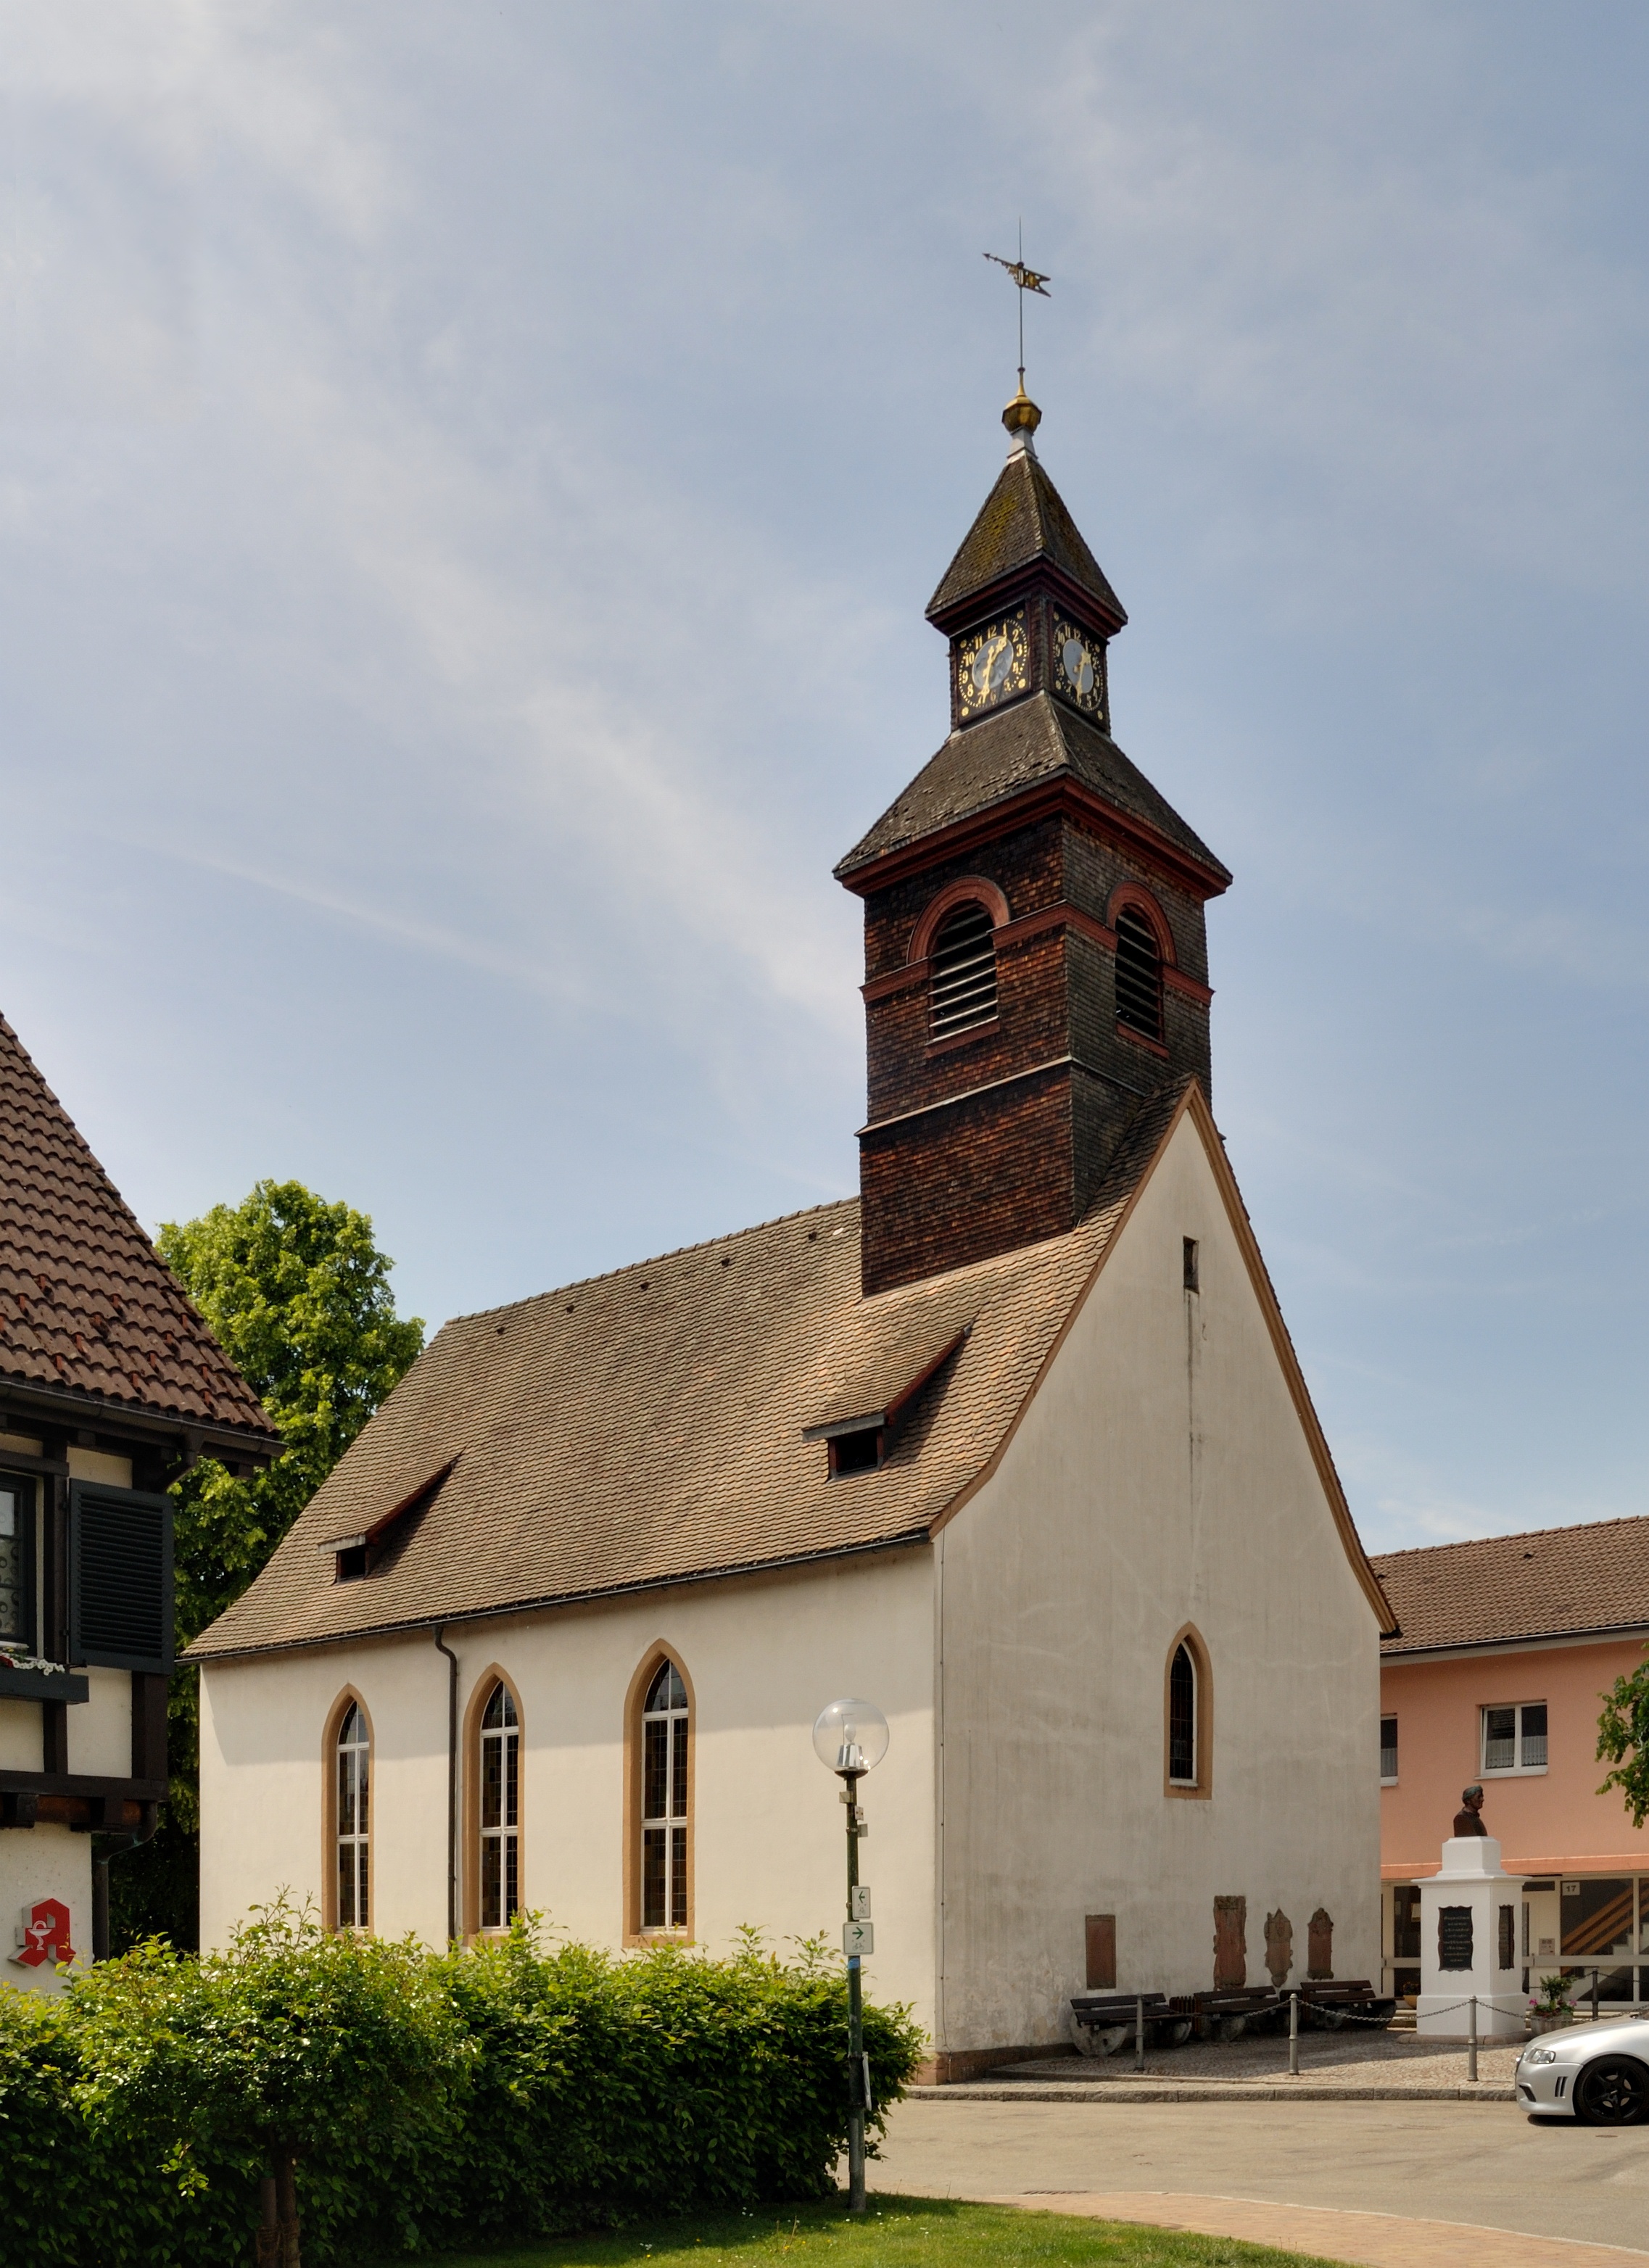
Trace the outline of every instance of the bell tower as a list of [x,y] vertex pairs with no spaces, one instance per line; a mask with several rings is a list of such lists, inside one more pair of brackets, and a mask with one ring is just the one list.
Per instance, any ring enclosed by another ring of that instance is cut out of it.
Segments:
[[1002,416],[1011,440],[1007,461],[925,612],[948,643],[952,729],[942,747],[835,871],[865,902],[868,1114],[860,1133],[864,1291],[867,1295],[1068,1231],[1086,1211],[1116,1145],[1145,1100],[1193,1076],[1210,1089],[1209,1002],[1204,906],[1232,876],[1110,736],[1108,646],[1128,617],[1037,457],[1034,437],[1042,415],[1020,388]]

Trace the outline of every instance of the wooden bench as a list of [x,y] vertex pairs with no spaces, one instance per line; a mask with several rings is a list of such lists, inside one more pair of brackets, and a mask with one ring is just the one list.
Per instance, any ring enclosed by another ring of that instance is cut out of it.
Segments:
[[1368,1979],[1307,1981],[1299,1987],[1301,2022],[1316,2029],[1336,2030],[1344,2028],[1350,2016],[1357,2018],[1360,2026],[1374,2029],[1388,2025],[1396,2011],[1396,1998],[1377,1995]]
[[1156,2048],[1181,2043],[1190,2034],[1190,2021],[1178,2014],[1164,1993],[1153,1992],[1140,1995],[1116,1993],[1074,1996],[1068,2006],[1068,2029],[1073,2043],[1084,2056],[1106,2056],[1133,2042],[1142,2002],[1147,2044]]
[[1248,2032],[1275,2029],[1280,2017],[1285,2019],[1286,2008],[1270,1986],[1227,1989],[1175,1997],[1172,2006],[1188,2019],[1198,2039],[1233,2041]]

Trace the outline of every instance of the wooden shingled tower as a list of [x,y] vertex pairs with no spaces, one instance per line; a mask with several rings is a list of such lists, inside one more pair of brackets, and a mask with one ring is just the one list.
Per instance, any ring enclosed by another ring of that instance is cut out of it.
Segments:
[[868,1112],[860,1134],[864,1290],[870,1294],[1068,1231],[1083,1216],[1126,1129],[1150,1099],[1191,1075],[1210,1091],[1209,1001],[1204,905],[1232,876],[1110,737],[1108,644],[1128,618],[1034,451],[1040,413],[1021,390],[1003,415],[1012,441],[1006,463],[926,610],[949,646],[952,729],[943,747],[835,871],[865,901]]

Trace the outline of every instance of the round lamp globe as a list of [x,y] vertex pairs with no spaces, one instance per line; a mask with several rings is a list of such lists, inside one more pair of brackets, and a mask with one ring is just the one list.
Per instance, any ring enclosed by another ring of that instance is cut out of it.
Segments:
[[890,1733],[886,1717],[873,1704],[853,1697],[834,1701],[820,1712],[812,1733],[816,1753],[826,1767],[845,1777],[862,1775],[872,1769],[886,1756]]

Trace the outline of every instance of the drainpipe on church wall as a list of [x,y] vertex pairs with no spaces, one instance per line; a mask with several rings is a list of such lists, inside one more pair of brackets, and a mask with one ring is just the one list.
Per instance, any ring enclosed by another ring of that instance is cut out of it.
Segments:
[[435,1627],[435,1646],[448,1660],[449,1712],[447,1791],[447,1936],[449,1943],[456,1941],[458,1931],[457,1796],[459,1664],[457,1655],[443,1642],[444,1625]]

